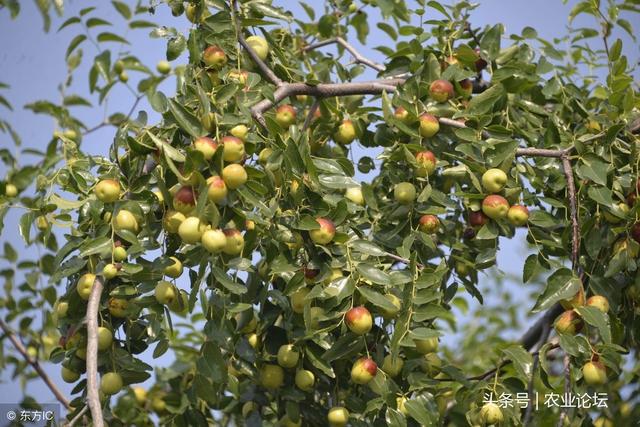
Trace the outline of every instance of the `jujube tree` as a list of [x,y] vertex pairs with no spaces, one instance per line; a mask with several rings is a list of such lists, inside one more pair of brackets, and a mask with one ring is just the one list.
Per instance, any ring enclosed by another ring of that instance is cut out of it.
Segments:
[[[58,127],[38,162],[20,165],[6,149],[1,154],[9,169],[0,186],[0,215],[24,207],[19,230],[26,244],[45,248],[39,259],[27,262],[5,241],[4,257],[26,272],[18,293],[13,291],[13,273],[4,270],[3,331],[22,359],[5,351],[2,364],[33,367],[67,408],[69,419],[112,425],[335,425],[591,425],[624,425],[640,415],[628,391],[636,396],[638,364],[623,357],[638,350],[640,286],[636,272],[640,239],[637,84],[617,31],[635,32],[625,15],[637,16],[637,2],[577,2],[568,19],[591,14],[595,27],[570,29],[566,51],[539,37],[533,27],[505,39],[503,24],[474,28],[471,3],[342,0],[303,6],[306,18],[264,1],[170,1],[145,7],[118,2],[84,9],[59,25],[62,31],[77,31],[65,57],[71,76],[85,60],[81,47],[89,38],[98,49],[89,70],[89,94],[103,104],[114,88],[125,84],[135,95],[129,112],[116,112],[94,129],[75,118],[74,106],[92,103],[76,95],[60,102],[36,101],[26,108],[54,117]],[[520,299],[533,287],[536,300],[509,302],[512,321],[497,309],[477,309],[478,325],[465,324],[461,344],[440,339],[458,330],[456,311],[484,304],[481,282],[502,283],[493,270],[502,237],[526,240],[531,253],[524,262]],[[167,39],[166,58],[150,69],[130,53],[108,49],[105,42],[128,43],[122,36],[100,28],[113,25],[99,17],[100,8],[113,5],[130,29],[150,28],[152,37]],[[534,395],[608,393],[608,409],[537,406]],[[175,18],[193,22],[187,34],[151,23],[145,15],[167,6]],[[84,147],[96,128],[113,127],[113,139],[103,155],[88,155]],[[39,364],[42,359],[60,366],[62,380],[76,385],[67,399]],[[501,338],[501,330],[544,311],[518,339]],[[153,378],[153,360],[169,351],[175,355],[175,364],[157,370],[149,388],[138,385]],[[384,60],[379,63],[362,54],[353,37],[362,45],[373,44]],[[525,393],[527,407],[501,404],[497,398]],[[152,124],[138,107],[143,98],[162,117]],[[176,82],[176,94],[167,97],[158,87],[169,78]],[[585,74],[590,66],[608,67],[601,80]],[[386,34],[386,41],[367,37],[374,24]],[[43,313],[41,330],[32,323],[35,312]],[[12,136],[11,124],[0,120],[0,129]],[[30,368],[16,374],[32,380]],[[171,64],[184,53],[185,65]],[[39,3],[48,22],[47,4]],[[46,286],[33,286],[43,276]]]

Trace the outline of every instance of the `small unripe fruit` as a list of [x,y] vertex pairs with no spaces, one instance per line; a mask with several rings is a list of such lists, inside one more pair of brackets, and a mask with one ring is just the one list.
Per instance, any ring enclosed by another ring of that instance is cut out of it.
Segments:
[[100,326],[102,327],[98,327],[98,349],[102,351],[106,350],[110,348],[113,342],[113,335],[112,331],[108,328]]
[[184,215],[188,215],[195,209],[196,205],[197,194],[192,186],[186,185],[179,188],[179,190],[175,193],[173,201],[173,206],[175,210],[184,214]]
[[110,298],[107,303],[108,309],[110,313],[113,317],[122,318],[126,317],[126,311],[128,307],[128,301],[124,299],[116,298]]
[[165,214],[163,221],[163,226],[167,232],[173,234],[177,233],[180,225],[186,218],[185,215],[180,212],[172,210],[168,210]]
[[226,240],[225,246],[222,250],[226,255],[236,256],[241,254],[244,248],[244,238],[242,234],[239,230],[235,229],[224,229],[223,232],[225,236]]
[[485,190],[490,193],[498,193],[503,189],[506,184],[508,178],[506,173],[502,169],[493,168],[487,170],[482,176],[482,185]]
[[304,312],[304,308],[306,303],[305,298],[309,294],[310,290],[307,288],[302,288],[290,295],[290,301],[292,309],[295,313],[301,314]]
[[117,60],[114,64],[114,72],[116,73],[120,73],[125,70],[124,69],[125,65],[123,61],[121,60]]
[[392,355],[388,355],[384,357],[383,363],[381,369],[388,375],[393,378],[399,375],[404,365],[404,360],[399,356],[395,357],[394,359]]
[[501,219],[506,217],[510,207],[508,201],[503,197],[499,195],[490,195],[484,198],[482,205],[482,210],[485,215],[490,218],[496,220]]
[[219,229],[213,230],[206,230],[203,234],[201,240],[202,245],[208,252],[213,253],[219,253],[225,248],[227,243],[227,239],[223,231]]
[[434,353],[438,350],[439,342],[437,337],[430,337],[432,338],[420,339],[416,339],[414,340],[416,347],[417,351],[422,354]]
[[299,369],[296,373],[295,378],[295,383],[297,387],[304,391],[309,391],[313,390],[314,385],[315,381],[315,376],[311,371],[303,369]]
[[260,338],[256,333],[252,333],[247,336],[247,340],[249,344],[254,350],[258,348],[260,344]]
[[313,330],[319,329],[320,325],[320,317],[324,316],[325,312],[323,308],[321,307],[311,307],[310,310],[310,321],[309,328]]
[[64,381],[68,383],[73,383],[77,381],[80,377],[80,374],[77,372],[63,366],[61,369],[61,376],[63,380]]
[[81,276],[76,285],[76,289],[80,297],[84,300],[88,300],[96,278],[95,274],[87,273]]
[[272,148],[267,147],[263,149],[262,149],[259,154],[258,160],[261,165],[264,166],[267,164],[269,158],[273,152]]
[[124,83],[128,82],[129,78],[128,74],[126,71],[122,71],[119,75],[118,77],[120,81]]
[[227,57],[224,51],[220,47],[216,46],[208,46],[203,53],[202,58],[206,66],[216,69],[222,68],[227,62]]
[[406,124],[407,123],[409,122],[410,117],[408,112],[405,108],[401,107],[397,107],[394,112],[394,117],[398,120]]
[[292,344],[287,344],[280,347],[277,354],[277,358],[278,364],[284,368],[292,368],[296,366],[298,362],[299,358],[299,353]]
[[426,233],[431,234],[436,233],[440,226],[440,222],[437,216],[431,215],[422,215],[419,221],[419,226],[420,230]]
[[260,371],[260,383],[264,388],[273,390],[279,388],[283,385],[284,379],[284,371],[280,366],[272,364],[267,364],[262,367]]
[[241,139],[234,136],[226,136],[222,138],[223,150],[223,157],[224,161],[229,162],[239,162],[245,156],[245,152],[244,143]]
[[351,331],[358,335],[363,335],[370,331],[373,324],[373,320],[371,314],[367,308],[363,306],[351,308],[346,314],[345,317],[345,322]]
[[157,63],[156,68],[158,72],[165,75],[169,73],[171,70],[171,66],[169,62],[165,60],[162,60]]
[[329,411],[327,415],[327,419],[330,427],[344,427],[348,425],[350,413],[346,408],[339,406],[335,407],[332,407]]
[[175,257],[170,257],[172,264],[164,268],[164,274],[172,278],[177,278],[181,276],[183,271],[183,266],[181,261]]
[[251,36],[246,39],[247,43],[261,60],[266,60],[268,56],[269,52],[269,46],[266,40],[259,36]]
[[207,179],[208,187],[208,193],[207,191],[208,200],[217,204],[223,201],[226,197],[228,193],[227,187],[224,180],[219,176],[213,176]]
[[415,172],[416,176],[420,177],[424,177],[432,175],[436,168],[437,160],[433,152],[427,150],[419,152],[415,155],[416,161],[419,165]]
[[227,74],[227,79],[231,82],[247,86],[246,85],[249,76],[247,71],[245,70],[234,70],[236,69],[229,71]]
[[126,210],[122,209],[117,212],[114,222],[114,227],[116,231],[122,231],[124,230],[129,231],[135,234],[139,231],[139,226],[137,220],[133,214]]
[[426,374],[433,377],[437,375],[440,371],[442,364],[441,360],[436,353],[429,353],[424,356],[422,361],[421,368]]
[[419,116],[419,132],[421,136],[426,138],[430,138],[434,136],[438,133],[440,128],[438,118],[428,113],[424,113]]
[[13,184],[8,183],[8,184],[5,185],[5,193],[6,197],[11,198],[17,196],[18,192],[18,191],[17,187]]
[[111,203],[116,201],[119,199],[121,187],[118,181],[110,179],[100,180],[96,185],[94,189],[96,196],[99,200],[105,203]]
[[570,310],[577,307],[583,306],[585,303],[585,298],[584,289],[581,287],[579,290],[572,298],[559,301],[561,305],[565,310]]
[[606,313],[609,311],[610,306],[607,298],[603,296],[599,295],[594,295],[587,299],[586,304],[587,306],[594,307],[600,310],[601,312]]
[[198,217],[188,217],[181,223],[178,229],[178,233],[182,241],[187,244],[194,244],[200,242],[202,235],[205,230],[205,224],[201,222]]
[[517,226],[523,226],[527,224],[529,216],[529,212],[526,206],[520,205],[514,205],[509,208],[507,215],[507,219],[512,225]]
[[115,265],[110,263],[106,265],[103,269],[102,274],[105,279],[108,280],[112,279],[116,277],[118,273],[118,269]]
[[36,225],[37,229],[41,231],[45,231],[49,229],[49,223],[46,217],[47,216],[42,215],[37,217],[36,221]]
[[394,198],[398,203],[403,204],[409,204],[413,203],[416,197],[416,190],[414,185],[408,182],[402,182],[395,185],[394,190]]
[[585,381],[588,385],[595,386],[604,385],[607,381],[606,367],[601,362],[597,361],[590,361],[585,364],[582,368],[583,377]]
[[351,187],[346,189],[345,193],[345,197],[350,200],[354,203],[364,207],[365,203],[365,202],[361,187]]
[[357,360],[354,364],[351,371],[351,378],[353,382],[357,384],[364,385],[368,383],[376,376],[377,372],[377,364],[370,358],[363,357],[363,358]]
[[214,139],[207,137],[200,137],[195,139],[193,143],[193,148],[203,154],[204,159],[208,161],[212,159],[218,147],[218,143]]
[[146,403],[147,393],[147,392],[144,388],[140,386],[135,386],[137,387],[133,387],[133,391],[134,397],[137,403],[142,406]]
[[156,286],[154,293],[155,298],[158,303],[163,304],[169,304],[174,301],[178,294],[178,291],[172,283],[165,281],[159,281]]
[[58,318],[63,318],[67,316],[69,305],[67,301],[60,300],[56,303],[55,308],[55,312]]
[[439,79],[432,82],[429,88],[429,93],[432,99],[433,99],[437,102],[445,102],[449,99],[454,97],[454,87],[448,80]]
[[241,124],[233,127],[230,131],[231,135],[245,141],[249,130],[247,126],[243,124]]
[[577,333],[583,328],[584,322],[576,312],[572,310],[567,310],[560,315],[556,320],[554,326],[557,332],[560,333],[575,335]]
[[104,394],[109,395],[113,395],[118,393],[122,389],[123,385],[123,381],[121,375],[114,372],[110,372],[103,375],[101,380],[100,389]]
[[276,110],[276,115],[275,120],[282,128],[287,129],[293,124],[295,123],[296,119],[296,111],[294,107],[288,104],[279,106]]
[[385,298],[391,302],[395,308],[393,309],[382,309],[381,312],[382,315],[385,320],[389,320],[395,318],[399,314],[402,305],[400,299],[395,295],[390,293],[385,295]]
[[352,121],[350,120],[345,120],[339,125],[338,129],[334,135],[334,139],[338,144],[346,145],[351,144],[355,140],[356,136],[356,131]]
[[113,249],[112,257],[113,255],[113,260],[117,262],[121,262],[127,259],[127,253],[126,249],[122,246],[118,246]]
[[242,165],[236,164],[232,164],[225,167],[222,172],[222,177],[226,186],[230,189],[236,189],[240,187],[246,183],[248,176],[246,171]]
[[309,232],[310,237],[314,243],[324,245],[330,243],[333,239],[335,235],[336,231],[335,224],[330,219],[326,218],[316,218],[316,220],[320,226],[320,228],[311,230]]
[[501,410],[499,406],[493,403],[487,403],[482,406],[480,413],[480,417],[485,425],[490,425],[502,423],[504,418]]

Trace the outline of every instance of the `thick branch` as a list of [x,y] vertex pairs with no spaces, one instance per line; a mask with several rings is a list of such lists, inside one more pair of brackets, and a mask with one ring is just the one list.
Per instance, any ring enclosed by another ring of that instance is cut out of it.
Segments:
[[36,372],[40,376],[47,386],[52,392],[58,401],[63,404],[66,408],[70,408],[70,403],[43,369],[39,363],[38,360],[33,358],[28,354],[26,349],[8,325],[0,318],[0,327],[17,351],[20,353],[23,358]]
[[94,427],[104,427],[104,423],[102,411],[100,403],[97,359],[98,355],[98,314],[101,296],[104,284],[103,278],[98,276],[94,281],[87,307],[86,321],[88,338],[86,363],[87,367],[87,398],[91,414]]
[[309,95],[319,98],[323,98],[364,94],[380,94],[385,91],[390,92],[395,91],[397,85],[404,83],[405,79],[385,79],[372,81],[345,83],[331,83],[315,85],[310,85],[303,83],[285,83],[276,90],[273,95],[273,100],[265,99],[254,105],[251,109],[253,117],[264,126],[265,122],[263,116],[265,112],[284,99],[291,96],[302,95]]
[[580,228],[578,220],[577,201],[576,190],[571,163],[567,155],[566,154],[562,156],[563,169],[566,178],[569,201],[570,213],[572,228],[572,247],[571,254],[572,268],[575,273],[579,269],[578,261],[580,242]]
[[337,44],[341,46],[350,53],[354,58],[356,63],[368,66],[373,69],[379,72],[385,71],[385,66],[377,63],[369,59],[363,55],[344,39],[340,37],[330,39],[326,40],[307,46],[303,49],[305,52],[309,51],[332,44]]
[[532,327],[527,330],[520,340],[520,344],[527,350],[529,350],[535,346],[535,344],[539,342],[541,337],[545,330],[564,310],[560,304],[557,304],[551,308],[541,317],[536,322]]

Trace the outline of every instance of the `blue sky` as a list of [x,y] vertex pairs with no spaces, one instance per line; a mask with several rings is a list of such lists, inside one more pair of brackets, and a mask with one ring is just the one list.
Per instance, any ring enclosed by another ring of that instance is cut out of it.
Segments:
[[[15,107],[13,113],[0,108],[0,115],[10,121],[23,139],[23,148],[44,148],[49,141],[54,130],[51,118],[22,109],[23,105],[38,99],[60,100],[57,84],[64,79],[66,72],[64,56],[69,41],[77,34],[79,27],[70,27],[58,33],[57,28],[63,20],[76,14],[79,9],[87,6],[90,2],[75,0],[66,5],[67,10],[63,19],[54,18],[51,33],[45,34],[41,31],[42,21],[32,2],[22,2],[22,11],[17,20],[11,21],[6,11],[0,11],[0,40],[4,41],[0,57],[0,67],[3,71],[0,81],[12,87],[3,93]],[[549,40],[566,34],[568,12],[576,2],[572,1],[565,5],[561,1],[549,0],[542,2],[519,0],[486,0],[474,13],[471,20],[474,28],[501,22],[505,24],[507,34],[519,34],[523,28],[529,26],[535,28],[541,37]],[[149,29],[129,31],[125,36],[131,43],[130,49],[147,66],[154,68],[157,61],[164,58],[165,40],[148,38]],[[511,277],[520,277],[527,249],[523,245],[525,234],[521,231],[511,240],[501,239],[501,250],[498,257],[498,267]],[[84,140],[82,149],[95,154],[104,154],[112,141],[114,128],[105,127]],[[85,96],[88,92],[87,74],[90,61],[97,53],[88,42],[82,45],[85,56],[82,67],[76,74],[72,92]],[[32,250],[26,251],[19,246],[20,238],[16,233],[20,212],[14,211],[7,216],[0,243],[7,241],[17,246],[21,254],[36,256]],[[141,17],[165,25],[176,26],[178,30],[186,33],[191,24],[184,18],[176,19],[171,16],[166,6],[161,4],[154,17]],[[117,88],[109,100],[108,111],[127,111],[134,99],[125,88]],[[104,108],[96,103],[93,108],[81,107],[77,109],[78,115],[89,128],[103,120]],[[9,371],[0,374],[0,392],[7,396],[17,396],[15,383],[8,377]],[[123,22],[108,2],[92,2],[100,5],[100,18],[115,22]],[[28,389],[42,402],[53,401],[48,390],[35,382]],[[521,283],[507,280],[504,289],[517,289],[509,292],[516,298],[526,297]],[[627,36],[621,35],[625,44],[625,53],[638,60],[638,50]],[[373,27],[370,36],[372,46],[382,44],[387,35]],[[48,370],[66,392],[72,388],[60,381],[59,366],[48,366]],[[289,4],[297,17],[307,16],[298,5],[288,1],[276,0],[277,5]],[[384,60],[378,52],[366,47],[357,46],[364,54],[380,62]],[[591,18],[578,18],[573,26],[594,26]],[[143,101],[138,108],[150,112],[150,122],[157,121],[158,117]],[[0,147],[14,147],[6,135],[0,134]],[[170,80],[162,88],[167,95],[174,93]],[[492,286],[493,282],[485,279],[480,287],[484,290]],[[171,356],[164,356],[158,363],[165,364],[171,361]],[[131,81],[135,86],[138,76],[130,71]],[[355,159],[365,154],[363,149],[356,149]],[[446,342],[454,342],[462,337],[451,336]],[[21,156],[23,165],[31,160],[28,156]],[[499,297],[489,299],[489,303],[499,304]],[[7,263],[0,259],[0,268],[7,268]],[[0,165],[0,177],[5,174],[4,165]],[[593,44],[599,48],[600,39],[593,39]],[[364,78],[372,78],[373,74],[368,71]],[[184,54],[177,62],[186,62]],[[123,30],[114,32],[124,34]],[[514,337],[519,331],[513,331]]]

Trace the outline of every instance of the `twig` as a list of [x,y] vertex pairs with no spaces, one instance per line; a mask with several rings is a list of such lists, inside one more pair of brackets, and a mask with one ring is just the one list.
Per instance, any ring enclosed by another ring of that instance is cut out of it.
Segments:
[[9,326],[0,318],[0,327],[15,348],[21,355],[26,362],[31,366],[42,379],[55,396],[57,400],[67,408],[70,408],[70,403],[44,370],[37,359],[31,357],[28,353],[26,349]]
[[385,66],[377,63],[369,59],[363,55],[342,37],[337,37],[330,39],[326,40],[307,46],[302,51],[307,52],[316,49],[332,44],[337,44],[341,46],[350,53],[354,58],[355,62],[364,65],[368,66],[373,69],[379,72],[382,72],[386,70]]
[[72,419],[67,423],[65,427],[73,427],[84,415],[87,411],[88,410],[88,406],[85,405],[81,411]]
[[87,355],[86,359],[87,371],[87,398],[91,414],[94,427],[104,427],[104,423],[99,394],[99,388],[97,364],[98,350],[98,315],[100,300],[104,285],[102,277],[98,276],[94,281],[88,303],[86,318],[88,340],[87,341]]
[[306,117],[303,125],[302,130],[304,130],[308,129],[315,114],[319,107],[320,102],[319,98],[315,100],[315,101],[310,108]]
[[282,86],[284,84],[282,80],[275,75],[275,74],[248,44],[242,35],[238,35],[238,40],[239,42],[251,58],[256,64],[265,77],[278,87]]

